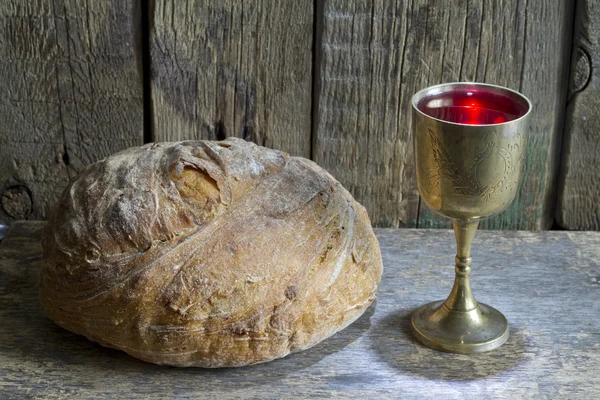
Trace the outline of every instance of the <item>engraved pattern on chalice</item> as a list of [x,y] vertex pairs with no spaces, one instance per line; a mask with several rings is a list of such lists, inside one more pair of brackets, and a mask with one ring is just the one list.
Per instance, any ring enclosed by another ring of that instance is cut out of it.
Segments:
[[[437,136],[433,131],[429,129],[429,134],[435,163],[431,172],[429,179],[432,186],[439,186],[440,177],[452,180],[456,186],[453,193],[473,197],[482,196],[487,201],[493,196],[508,190],[513,190],[518,183],[518,168],[521,164],[521,159],[524,146],[524,134],[517,133],[515,143],[509,143],[504,149],[498,145],[498,138],[496,134],[485,145],[484,149],[475,149],[465,145],[457,154],[464,156],[472,166],[465,174],[461,174]],[[495,159],[502,160],[496,166],[492,165]]]

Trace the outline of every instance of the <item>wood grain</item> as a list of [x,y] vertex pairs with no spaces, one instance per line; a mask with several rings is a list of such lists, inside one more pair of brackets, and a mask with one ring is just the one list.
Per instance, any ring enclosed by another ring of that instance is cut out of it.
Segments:
[[208,2],[189,0],[179,2],[156,0],[150,15],[150,42],[153,139],[157,141],[172,141],[188,139],[222,139],[229,136],[241,137],[269,147],[286,151],[294,155],[310,157],[310,134],[312,71],[312,41],[313,5],[290,0],[274,2],[256,0]]
[[592,66],[600,65],[600,3],[588,0],[578,0],[574,33],[569,98],[566,116],[564,136],[558,204],[556,211],[557,222],[564,228],[582,230],[600,230],[600,175],[597,170],[600,159],[600,78],[600,71]]
[[45,219],[59,195],[68,182],[83,166],[124,148],[142,143],[142,75],[139,40],[139,21],[138,0],[117,1],[43,0],[7,0],[0,5],[0,223],[18,219]]
[[384,261],[384,273],[376,303],[354,324],[313,348],[270,363],[245,368],[209,370],[168,368],[144,363],[115,350],[104,348],[59,328],[43,315],[37,293],[37,275],[40,265],[40,223],[14,223],[0,247],[0,356],[0,398],[94,399],[119,397],[126,393],[129,398],[158,399],[179,397],[232,399],[296,397],[300,398],[513,399],[564,398],[585,400],[599,397],[600,338],[600,232],[481,232],[476,236],[473,250],[474,268],[472,283],[476,298],[500,309],[508,317],[512,334],[504,346],[489,353],[474,355],[456,355],[434,351],[416,343],[409,331],[409,316],[414,308],[448,294],[452,285],[454,236],[450,230],[377,230]]
[[553,222],[557,160],[566,92],[565,79],[567,68],[572,6],[567,2],[548,0],[465,0],[436,2],[425,0],[376,0],[370,3],[356,1],[332,0],[323,3],[316,17],[318,28],[313,150],[315,160],[326,168],[366,206],[375,225],[386,227],[422,227],[445,226],[446,222],[435,217],[420,204],[416,187],[410,131],[411,117],[411,96],[420,88],[447,81],[481,81],[509,87],[523,92],[534,104],[524,179],[515,201],[506,212],[482,224],[484,228],[505,229],[548,229]]

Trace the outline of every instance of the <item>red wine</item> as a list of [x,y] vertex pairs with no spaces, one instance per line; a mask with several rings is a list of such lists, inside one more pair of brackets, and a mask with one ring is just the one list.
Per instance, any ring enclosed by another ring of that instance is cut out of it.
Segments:
[[422,99],[417,106],[420,111],[434,118],[449,122],[462,124],[477,125],[489,125],[498,124],[514,120],[524,115],[527,111],[527,106],[509,97],[479,89],[474,89],[463,88],[450,92],[437,94]]

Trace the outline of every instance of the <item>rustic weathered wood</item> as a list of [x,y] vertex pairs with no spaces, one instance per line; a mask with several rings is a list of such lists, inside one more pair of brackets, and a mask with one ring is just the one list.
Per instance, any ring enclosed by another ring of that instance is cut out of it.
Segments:
[[415,182],[410,127],[412,94],[423,87],[447,81],[482,81],[506,86],[524,92],[534,103],[524,181],[514,204],[503,214],[481,225],[488,228],[507,229],[546,229],[553,223],[556,165],[555,155],[562,127],[561,116],[564,109],[566,60],[568,56],[571,10],[570,2],[547,0],[483,0],[435,1],[377,0],[370,2],[333,0],[324,2],[317,18],[319,31],[317,49],[314,137],[313,157],[343,183],[368,210],[374,223],[379,226],[435,226],[441,224],[419,202]]
[[0,3],[0,223],[16,219],[45,219],[68,180],[87,164],[121,149],[142,143],[142,70],[140,57],[138,0],[117,1],[41,0],[7,0]]
[[24,398],[113,398],[125,395],[129,398],[217,398],[221,399],[310,397],[335,398],[535,399],[544,398],[592,399],[600,397],[600,383],[596,377],[600,367],[600,232],[480,232],[475,238],[473,286],[477,298],[502,310],[511,324],[511,336],[504,346],[492,352],[478,355],[455,355],[434,351],[415,342],[409,331],[409,317],[412,310],[423,303],[446,296],[452,284],[454,235],[448,230],[377,230],[384,260],[384,272],[377,301],[356,323],[313,348],[270,363],[238,369],[203,370],[167,368],[141,362],[118,351],[104,348],[59,328],[43,315],[37,295],[37,273],[40,266],[40,222],[14,224],[0,247],[0,393],[1,399]]
[[150,14],[150,41],[153,139],[157,141],[170,141],[190,139],[220,139],[230,136],[242,137],[266,146],[286,151],[294,155],[310,157],[310,138],[312,67],[312,40],[313,4],[291,0],[280,1],[234,0],[214,2],[157,0]]
[[600,158],[600,72],[597,67],[600,63],[600,5],[597,1],[585,0],[577,0],[576,17],[574,30],[569,100],[566,117],[562,155],[562,163],[557,211],[556,215],[558,223],[564,228],[583,230],[600,230],[600,175],[598,166]]

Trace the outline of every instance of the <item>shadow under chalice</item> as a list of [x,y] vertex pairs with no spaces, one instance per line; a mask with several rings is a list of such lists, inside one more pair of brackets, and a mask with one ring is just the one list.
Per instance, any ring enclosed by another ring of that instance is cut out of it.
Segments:
[[510,328],[510,335],[508,340],[502,347],[489,352],[469,355],[448,353],[428,348],[416,340],[411,331],[411,316],[414,310],[404,310],[389,315],[380,321],[373,329],[371,345],[379,357],[391,367],[401,373],[435,380],[458,381],[465,381],[481,379],[502,374],[503,372],[516,368],[525,363],[525,353],[527,346],[527,339],[522,330],[515,328]]

